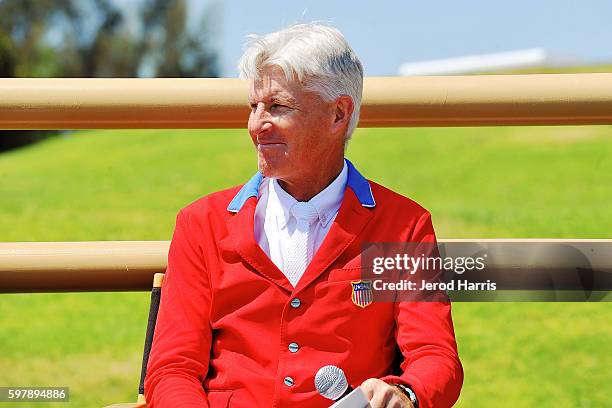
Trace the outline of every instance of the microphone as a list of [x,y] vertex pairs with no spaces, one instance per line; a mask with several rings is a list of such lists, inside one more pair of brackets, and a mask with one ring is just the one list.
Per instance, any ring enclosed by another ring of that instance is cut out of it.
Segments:
[[338,367],[332,365],[328,365],[319,369],[315,377],[315,387],[322,396],[336,402],[329,408],[364,408],[369,407],[369,402],[360,388],[354,389],[349,385],[343,370]]

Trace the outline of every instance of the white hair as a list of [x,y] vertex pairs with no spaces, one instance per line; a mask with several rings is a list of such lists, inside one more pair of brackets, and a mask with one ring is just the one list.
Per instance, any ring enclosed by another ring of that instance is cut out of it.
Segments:
[[332,101],[342,95],[347,95],[352,98],[354,109],[345,136],[345,146],[358,123],[362,96],[363,78],[362,64],[339,30],[334,27],[318,23],[294,24],[279,31],[260,36],[250,34],[238,66],[241,78],[253,80],[258,78],[262,68],[274,66],[279,67],[284,73],[288,82],[296,78],[309,90],[319,94],[325,101]]

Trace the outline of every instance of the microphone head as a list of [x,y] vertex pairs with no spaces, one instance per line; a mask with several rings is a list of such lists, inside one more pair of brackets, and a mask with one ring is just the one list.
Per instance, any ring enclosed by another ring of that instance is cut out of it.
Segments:
[[315,377],[315,386],[319,393],[323,396],[334,401],[341,397],[347,390],[349,385],[343,370],[338,367],[332,365],[328,365],[319,369]]

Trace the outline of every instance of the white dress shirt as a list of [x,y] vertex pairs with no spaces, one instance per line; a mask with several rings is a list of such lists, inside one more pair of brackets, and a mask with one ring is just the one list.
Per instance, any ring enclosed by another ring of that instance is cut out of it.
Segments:
[[[288,242],[295,230],[297,221],[291,213],[291,209],[298,201],[285,191],[282,188],[276,179],[264,178],[259,186],[259,199],[256,206],[254,218],[254,229],[255,239],[272,261],[287,277],[294,287],[302,276],[288,276],[286,265],[289,254]],[[307,202],[313,205],[318,214],[318,220],[310,225],[309,234],[307,265],[310,262],[321,245],[330,228],[339,210],[343,199],[348,177],[346,160],[341,172],[332,183]]]

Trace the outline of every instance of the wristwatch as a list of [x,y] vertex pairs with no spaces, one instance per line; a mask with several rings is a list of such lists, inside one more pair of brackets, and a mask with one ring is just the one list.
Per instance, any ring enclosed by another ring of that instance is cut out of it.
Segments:
[[416,395],[413,390],[409,387],[405,385],[395,383],[397,384],[392,384],[401,390],[410,400],[414,408],[418,408],[419,406],[418,401]]

